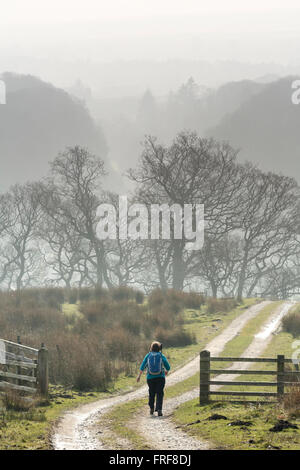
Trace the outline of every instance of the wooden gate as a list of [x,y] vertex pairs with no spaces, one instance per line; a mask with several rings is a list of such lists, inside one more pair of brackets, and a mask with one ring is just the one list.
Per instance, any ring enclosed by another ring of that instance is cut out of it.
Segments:
[[[296,378],[300,381],[300,373],[298,365],[294,366],[296,370],[290,371],[285,370],[285,363],[294,363],[293,359],[288,359],[283,355],[278,355],[277,358],[244,358],[222,357],[211,357],[209,351],[204,350],[200,354],[200,405],[207,404],[214,400],[210,400],[210,395],[237,397],[258,397],[282,399],[285,395],[284,390],[285,386],[291,386],[297,384],[297,382],[289,382],[285,379],[292,376]],[[218,362],[236,363],[247,362],[252,363],[271,363],[276,364],[276,370],[254,370],[234,369],[230,368],[226,369],[215,369],[211,368],[211,362]],[[275,376],[277,380],[268,382],[252,381],[235,381],[217,380],[218,378],[211,380],[211,376],[216,374],[251,375]],[[211,385],[216,386],[223,386],[228,385],[232,386],[257,387],[276,387],[276,392],[240,391],[228,391],[212,390]],[[238,403],[244,403],[240,399]],[[266,401],[259,403],[270,403]],[[250,402],[248,399],[246,403]]]
[[17,344],[0,338],[0,392],[11,389],[33,394],[38,393],[44,397],[48,395],[48,352],[43,343],[39,350],[21,344],[19,337]]

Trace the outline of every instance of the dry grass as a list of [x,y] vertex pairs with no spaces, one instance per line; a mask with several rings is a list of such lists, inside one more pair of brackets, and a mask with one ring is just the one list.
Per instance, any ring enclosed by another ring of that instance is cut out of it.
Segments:
[[6,390],[2,397],[2,401],[4,406],[6,410],[10,411],[25,412],[33,408],[34,404],[34,401],[25,397],[20,394],[20,392],[12,390]]
[[203,295],[192,292],[188,293],[185,293],[184,296],[184,304],[185,308],[190,309],[196,309],[196,310],[200,309],[201,306],[205,304],[205,298]]
[[233,309],[238,305],[238,303],[235,299],[223,298],[225,299],[209,298],[207,300],[207,312],[212,314],[220,312],[228,312]]
[[294,337],[300,336],[300,314],[299,307],[297,310],[290,313],[286,316],[283,318],[282,322],[283,330],[287,332],[292,334]]
[[283,404],[284,408],[288,413],[290,417],[300,418],[300,383],[290,387],[286,390],[287,393],[284,398]]
[[[41,342],[45,343],[49,351],[49,374],[51,383],[58,384],[84,391],[92,389],[101,391],[107,389],[122,372],[132,375],[135,371],[137,358],[143,356],[149,348],[149,344],[155,339],[159,340],[167,346],[185,346],[194,342],[193,335],[185,332],[183,328],[183,318],[184,300],[188,298],[198,305],[201,299],[173,291],[162,292],[157,290],[150,294],[150,302],[145,304],[143,293],[126,287],[107,290],[101,289],[28,289],[17,294],[13,292],[0,292],[0,323],[1,337],[15,342],[19,334],[23,343],[39,349]],[[62,304],[67,301],[76,302],[81,315],[71,316],[62,314]]]

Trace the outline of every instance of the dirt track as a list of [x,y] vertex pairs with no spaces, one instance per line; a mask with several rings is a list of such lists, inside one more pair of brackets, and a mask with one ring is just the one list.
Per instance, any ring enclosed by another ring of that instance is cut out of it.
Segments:
[[[174,398],[165,401],[164,408],[165,417],[157,419],[146,416],[144,409],[140,415],[138,421],[138,432],[146,438],[152,448],[162,450],[176,450],[209,449],[210,445],[206,442],[197,440],[192,438],[177,428],[172,422],[171,417],[173,412],[180,404],[198,397],[199,393],[199,387]],[[281,319],[288,311],[292,304],[286,303],[277,308],[255,337],[250,345],[240,357],[257,357],[261,355],[272,338],[272,334],[279,325],[278,319]],[[221,345],[216,343],[214,340],[207,345],[207,349],[215,356],[218,356],[222,350]],[[241,362],[235,362],[227,369],[240,370],[245,370],[251,366],[251,363]],[[239,376],[228,374],[221,374],[215,377],[215,380],[226,381],[233,381]],[[221,386],[212,386],[211,389],[216,391]],[[155,434],[155,440],[151,439]],[[160,445],[156,445],[159,441]]]
[[[101,442],[101,427],[94,425],[101,420],[101,415],[109,411],[113,406],[146,396],[149,388],[145,385],[134,391],[106,399],[96,401],[79,407],[64,414],[58,424],[52,438],[53,447],[57,450],[93,450],[106,448]],[[164,407],[165,416],[161,418],[154,418],[140,414],[135,423],[135,428],[145,435],[151,447],[162,449],[207,449],[209,444],[200,442],[188,436],[173,425],[170,418],[173,410],[181,403],[197,396],[199,390],[197,389],[170,400],[166,400]],[[226,343],[239,334],[247,322],[256,316],[270,302],[265,301],[248,309],[231,323],[227,328],[209,343],[206,347],[214,355],[220,354]],[[270,339],[273,331],[278,327],[278,318],[283,316],[292,305],[287,302],[277,308],[268,321],[268,326],[264,325],[260,332],[264,337],[256,337],[243,355],[255,356],[260,355]],[[173,385],[195,374],[199,369],[199,358],[197,357],[184,366],[168,376],[167,381],[167,386]],[[149,437],[154,431],[155,422],[155,434],[160,433],[161,440],[155,436],[155,442],[150,442]],[[126,442],[119,441],[118,448],[128,448]],[[243,368],[247,368],[247,363],[241,363]],[[157,446],[157,442],[161,442],[161,446]],[[233,376],[229,376],[231,381]]]

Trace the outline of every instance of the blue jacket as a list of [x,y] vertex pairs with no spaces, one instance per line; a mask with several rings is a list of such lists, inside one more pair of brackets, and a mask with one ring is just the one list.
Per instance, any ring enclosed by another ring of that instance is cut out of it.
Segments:
[[[168,361],[164,355],[162,353],[162,358],[163,364],[162,373],[158,375],[152,375],[147,372],[147,380],[160,377],[164,378],[165,376],[164,367],[168,372],[170,369],[170,365]],[[148,353],[144,358],[142,363],[140,367],[140,370],[143,371],[147,366],[148,361],[148,357],[150,353]]]

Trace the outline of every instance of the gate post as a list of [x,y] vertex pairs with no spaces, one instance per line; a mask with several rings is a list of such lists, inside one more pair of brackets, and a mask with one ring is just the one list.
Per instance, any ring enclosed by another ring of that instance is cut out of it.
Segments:
[[46,397],[48,396],[48,351],[45,347],[43,342],[40,349],[38,352],[38,369],[37,373],[38,381],[38,389],[41,396]]
[[204,405],[209,403],[209,399],[210,383],[209,385],[210,377],[210,352],[206,350],[200,351],[200,405]]
[[285,356],[283,355],[278,355],[277,358],[277,395],[279,400],[283,398],[284,396],[284,383],[285,379],[284,375],[285,367]]
[[[21,375],[21,370],[20,366],[17,366],[17,374],[20,375]],[[17,343],[21,345],[22,343],[21,344],[21,339],[19,335],[17,337]],[[20,380],[18,380],[16,381],[17,385],[22,385],[22,381]],[[18,349],[17,354],[18,356],[22,356],[22,351],[21,354],[19,350]],[[20,357],[19,359],[18,357],[17,362],[21,362]]]

